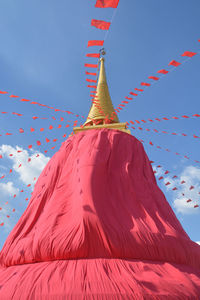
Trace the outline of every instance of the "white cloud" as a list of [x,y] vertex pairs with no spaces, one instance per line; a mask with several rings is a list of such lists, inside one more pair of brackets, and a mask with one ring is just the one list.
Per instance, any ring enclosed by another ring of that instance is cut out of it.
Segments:
[[1,194],[8,196],[6,195],[16,194],[16,196],[19,192],[19,189],[15,187],[14,186],[13,182],[10,182],[10,181],[6,183],[0,183],[0,188]]
[[[164,178],[159,182],[164,185],[164,187],[167,191],[172,191],[173,207],[174,207],[177,212],[184,214],[194,214],[198,212],[199,212],[199,208],[193,208],[196,204],[200,206],[200,168],[192,166],[187,166],[183,171],[178,177],[174,179],[168,175],[166,177],[165,172],[166,171],[161,168],[153,167],[153,169],[157,171],[156,176],[157,177],[163,176]],[[176,192],[171,190],[175,187],[177,187],[177,188]],[[187,202],[190,198],[192,200],[191,202]],[[171,183],[167,186],[166,184],[167,182]],[[190,188],[191,186],[195,187],[191,190]],[[185,183],[181,184],[182,181],[185,181]]]
[[[20,180],[26,185],[35,183],[34,178],[38,178],[39,175],[46,165],[50,158],[39,152],[35,152],[34,150],[31,150],[31,154],[26,150],[17,146],[15,148],[9,145],[2,145],[0,148],[0,154],[9,159],[10,159],[13,164],[12,169],[18,173],[19,177]],[[8,155],[13,154],[13,157]],[[19,153],[17,151],[23,151]]]
[[[199,201],[200,197],[199,193],[200,191],[200,168],[192,166],[189,166],[184,169],[184,171],[180,174],[179,178],[181,179],[175,181],[178,183],[178,192],[174,197],[174,206],[177,211],[184,214],[188,214],[195,213],[199,211],[199,208],[194,208],[194,205],[198,204],[199,205],[200,205]],[[182,182],[184,179],[185,183],[184,184],[180,184],[181,180]],[[194,189],[190,190],[190,186],[194,186]],[[191,199],[192,201],[188,203],[187,200],[188,200]]]
[[200,245],[200,241],[195,242]]

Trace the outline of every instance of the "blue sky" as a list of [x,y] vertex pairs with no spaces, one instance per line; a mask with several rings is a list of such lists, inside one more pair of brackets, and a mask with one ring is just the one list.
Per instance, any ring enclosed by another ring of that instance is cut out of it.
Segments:
[[[199,97],[200,93],[199,77],[200,55],[200,35],[199,0],[181,1],[142,0],[138,1],[128,0],[120,2],[104,45],[106,49],[106,68],[111,97],[114,105],[118,105],[135,88],[140,88],[140,82],[152,82],[147,76],[158,76],[157,71],[161,69],[173,70],[138,96],[119,113],[120,121],[149,119],[187,115],[191,118],[139,124],[144,130],[132,130],[132,134],[143,140],[145,149],[150,159],[170,172],[167,176],[165,183],[170,181],[171,185],[166,187],[162,181],[158,182],[186,231],[194,241],[200,241],[198,229],[200,225],[200,210],[190,203],[185,205],[187,199],[191,198],[195,204],[199,202],[200,180],[200,165],[193,161],[199,159],[200,139],[193,139],[193,133],[200,137],[200,119],[190,116],[200,113]],[[86,116],[90,106],[90,99],[85,76],[85,63],[96,63],[96,59],[84,57],[86,53],[99,51],[99,47],[86,48],[88,40],[103,39],[106,33],[90,26],[91,19],[110,21],[114,12],[112,8],[102,9],[94,8],[95,0],[73,1],[61,0],[56,2],[51,0],[38,1],[8,0],[0,3],[0,32],[1,36],[0,59],[0,90],[37,102]],[[3,156],[0,162],[0,175],[8,174],[11,168],[13,172],[0,181],[1,199],[0,223],[4,221],[4,226],[0,227],[0,248],[7,236],[27,206],[26,197],[30,196],[31,188],[26,187],[30,180],[33,185],[33,178],[38,175],[48,160],[59,148],[65,133],[69,136],[73,127],[65,128],[65,124],[72,124],[77,118],[73,115],[57,112],[50,109],[27,103],[11,98],[7,95],[0,95],[1,111],[23,113],[21,117],[10,114],[0,114],[0,152]],[[199,53],[176,68],[167,66],[172,59],[182,62],[186,60],[181,55],[185,50]],[[187,133],[187,137],[146,131],[145,128],[168,132]],[[185,185],[171,179],[171,173],[186,181]],[[149,145],[149,141],[171,151],[160,150],[153,146]],[[177,152],[190,156],[188,160],[171,152]],[[49,120],[33,120],[31,116],[37,116]],[[178,186],[178,192],[171,191],[173,186]],[[41,140],[42,145],[37,147],[36,140]],[[5,132],[12,132],[13,136],[5,136]],[[161,168],[157,168],[158,176],[162,174]],[[29,144],[34,145],[31,150],[26,149]],[[193,191],[188,190],[191,185],[196,186]],[[19,128],[23,128],[25,132],[19,134]],[[23,149],[23,153],[16,153],[17,149]],[[23,160],[23,168],[17,168]],[[50,143],[46,143],[45,138],[50,138]],[[12,157],[8,156],[11,152],[16,154]],[[30,163],[26,162],[29,158],[33,159]],[[60,117],[64,117],[64,121],[60,122]],[[36,130],[30,133],[31,127]],[[56,129],[60,123],[62,128]],[[42,133],[39,128],[45,128]],[[40,158],[35,158],[39,152]],[[52,139],[59,139],[54,143]],[[53,128],[48,130],[50,124]],[[49,150],[45,155],[44,150]],[[16,194],[16,199],[11,195]]]

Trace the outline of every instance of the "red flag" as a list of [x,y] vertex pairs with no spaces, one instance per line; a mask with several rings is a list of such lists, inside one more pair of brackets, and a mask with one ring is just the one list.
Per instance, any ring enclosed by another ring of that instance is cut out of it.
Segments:
[[100,57],[100,53],[89,53],[85,55],[87,56],[85,57],[92,57],[99,58]]
[[108,22],[104,22],[106,21],[92,19],[91,24],[91,26],[93,26],[99,29],[104,30],[109,30],[110,24],[112,23]]
[[51,124],[49,127],[50,130],[54,128],[53,127]]
[[133,98],[129,97],[126,96],[125,99],[129,100],[133,100]]
[[24,131],[21,127],[19,130],[20,133],[24,133]]
[[98,81],[96,80],[90,79],[86,79],[87,82],[92,82],[96,83]]
[[164,185],[166,186],[171,184],[172,183],[168,182]]
[[29,145],[28,148],[31,149],[32,147],[32,145]]
[[35,129],[31,127],[30,131],[32,132],[36,130]]
[[89,72],[86,71],[85,73],[86,75],[90,75],[97,76],[97,73],[93,73]]
[[86,67],[97,68],[99,66],[96,64],[85,64],[84,66]]
[[14,98],[18,98],[19,96],[14,95],[10,95],[9,97]]
[[98,92],[96,91],[90,91],[90,93],[92,93],[96,94]]
[[89,85],[87,85],[87,87],[92,88],[97,88],[97,86]]
[[136,91],[141,91],[141,92],[145,90],[141,89],[135,88]]
[[168,73],[168,71],[164,69],[157,71],[157,73],[166,74]]
[[198,208],[200,206],[198,205],[194,205],[194,208]]
[[138,94],[131,92],[129,93],[134,96],[138,96]]
[[142,81],[141,86],[150,86],[152,84],[143,82]]
[[37,141],[37,145],[40,146],[41,144],[41,142],[39,141]]
[[119,1],[120,0],[97,0],[96,3],[95,7],[102,8],[112,7],[113,8],[117,8]]
[[46,140],[47,143],[50,142],[50,141],[47,137]]
[[168,64],[176,67],[178,67],[181,63],[178,62],[174,60],[173,60]]
[[155,80],[159,80],[159,78],[154,76],[150,76],[147,78]]
[[30,102],[30,100],[26,99],[22,99],[19,101],[26,102]]
[[95,46],[103,46],[104,42],[104,40],[92,40],[88,41],[88,46],[86,47]]
[[192,52],[188,51],[185,51],[181,56],[193,57],[193,56],[197,54],[197,53]]
[[175,187],[172,189],[173,191],[177,190],[177,187]]
[[8,94],[8,92],[4,91],[0,91],[0,94]]

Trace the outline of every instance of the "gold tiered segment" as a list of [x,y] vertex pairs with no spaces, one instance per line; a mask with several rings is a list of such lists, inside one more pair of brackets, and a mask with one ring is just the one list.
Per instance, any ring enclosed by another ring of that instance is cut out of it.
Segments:
[[105,128],[112,129],[116,129],[130,134],[130,130],[127,129],[127,127],[126,123],[120,123],[117,115],[115,111],[111,100],[107,83],[104,62],[104,58],[100,58],[100,69],[98,82],[97,87],[97,91],[95,99],[94,99],[92,104],[86,121],[82,127],[74,127],[73,130],[75,134],[78,132],[93,129],[100,129]]

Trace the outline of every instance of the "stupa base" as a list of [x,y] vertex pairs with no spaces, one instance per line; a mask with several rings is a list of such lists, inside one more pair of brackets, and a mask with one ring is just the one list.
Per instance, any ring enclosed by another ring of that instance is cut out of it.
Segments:
[[0,299],[33,300],[46,299],[50,300],[55,299],[78,299],[132,299],[136,299],[140,300],[145,299],[165,299],[169,300],[174,299],[199,299],[200,291],[200,272],[195,271],[193,268],[182,265],[172,264],[164,262],[156,262],[122,259],[108,259],[101,258],[95,259],[61,260],[20,265],[0,269]]

